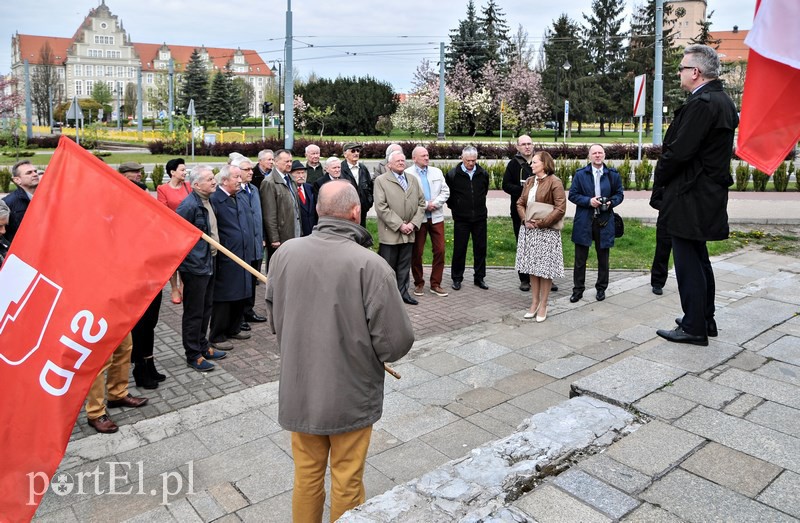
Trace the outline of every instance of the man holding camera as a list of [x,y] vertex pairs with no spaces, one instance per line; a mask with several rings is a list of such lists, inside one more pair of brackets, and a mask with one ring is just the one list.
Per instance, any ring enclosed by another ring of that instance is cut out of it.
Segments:
[[582,298],[585,287],[586,264],[590,247],[594,241],[598,262],[598,275],[596,283],[596,299],[600,301],[604,300],[609,278],[609,253],[614,244],[615,228],[612,209],[619,205],[624,199],[623,190],[620,174],[614,168],[604,165],[605,153],[603,145],[593,144],[589,150],[589,165],[575,172],[570,189],[568,198],[576,207],[572,236],[572,240],[575,245],[574,278],[573,292],[569,301],[575,303]]

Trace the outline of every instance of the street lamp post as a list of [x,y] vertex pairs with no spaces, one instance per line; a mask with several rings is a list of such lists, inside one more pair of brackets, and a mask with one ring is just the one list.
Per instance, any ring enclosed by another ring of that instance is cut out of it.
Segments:
[[121,111],[121,89],[119,85],[115,89],[117,96],[117,119],[118,129],[121,133],[122,128]]
[[[566,97],[564,107],[564,143],[566,143],[566,138],[569,121],[569,83],[567,79],[567,84]],[[565,72],[565,79],[567,74],[571,67],[571,64],[566,59],[562,67]]]
[[571,64],[566,59],[563,65],[556,69],[557,73],[556,83],[554,91],[555,93],[554,118],[554,142],[557,142],[559,133],[559,123],[558,112],[559,104],[560,72],[563,67],[565,72],[571,68]]
[[275,74],[277,73],[278,91],[278,139],[281,140],[281,125],[282,97],[281,78],[282,80],[281,67],[281,60],[273,60],[274,65],[277,64],[277,68],[273,65],[271,69],[272,73]]

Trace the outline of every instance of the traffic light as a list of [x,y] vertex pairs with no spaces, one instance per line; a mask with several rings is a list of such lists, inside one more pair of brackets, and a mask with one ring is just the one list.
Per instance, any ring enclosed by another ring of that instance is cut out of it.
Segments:
[[273,104],[270,102],[263,102],[262,105],[262,113],[266,114],[267,113],[271,112]]

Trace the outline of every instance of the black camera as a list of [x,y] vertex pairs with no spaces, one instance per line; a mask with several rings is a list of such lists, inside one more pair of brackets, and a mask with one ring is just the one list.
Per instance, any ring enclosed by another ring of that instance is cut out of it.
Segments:
[[609,211],[611,206],[611,201],[609,198],[601,196],[598,200],[600,204],[596,209],[597,214],[601,213],[605,213]]

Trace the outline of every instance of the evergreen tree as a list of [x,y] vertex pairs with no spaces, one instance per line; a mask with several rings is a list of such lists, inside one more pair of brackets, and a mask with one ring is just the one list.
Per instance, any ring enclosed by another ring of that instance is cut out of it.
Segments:
[[700,29],[698,35],[690,40],[690,43],[695,44],[702,44],[718,49],[722,39],[714,39],[709,31],[712,24],[711,19],[715,11],[711,11],[707,16],[705,21],[696,22]]
[[255,95],[254,87],[242,78],[235,78],[232,82],[232,88],[234,93],[232,107],[232,121],[236,124],[241,124],[248,115]]
[[213,77],[208,102],[206,115],[208,119],[214,121],[220,126],[227,126],[233,124],[233,104],[235,96],[232,80],[232,72],[229,77],[230,71],[217,71]]
[[[537,68],[541,75],[546,99],[551,107],[552,116],[559,126],[563,120],[564,99],[570,98],[570,121],[578,121],[579,131],[583,121],[591,115],[593,109],[591,92],[594,88],[594,79],[591,73],[592,66],[590,61],[587,47],[582,39],[576,36],[581,34],[581,29],[578,23],[569,18],[567,14],[562,14],[546,32],[542,48],[543,54],[540,58]],[[570,63],[569,71],[564,69],[565,63]]]
[[591,98],[594,114],[600,123],[600,135],[605,136],[604,123],[616,116],[623,114],[623,106],[627,107],[628,91],[624,89],[623,78],[625,51],[623,44],[624,35],[620,31],[624,19],[622,15],[625,5],[617,0],[593,0],[591,15],[582,15],[586,23],[583,33],[592,66],[589,74],[594,77],[595,88],[591,90]]
[[127,82],[125,87],[123,101],[123,114],[126,116],[135,116],[138,107],[137,88],[136,84],[131,82]]
[[502,71],[506,71],[509,58],[509,40],[508,33],[509,29],[502,9],[496,4],[495,0],[488,0],[487,5],[481,10],[481,15],[478,19],[480,24],[485,42],[484,53],[485,58],[484,63],[494,62],[496,67]]
[[[647,74],[647,101],[652,100],[655,68],[655,4],[652,0],[635,8],[632,15],[627,65],[626,81],[627,85],[633,85],[635,76]],[[662,72],[666,72],[663,76],[664,105],[668,107],[677,107],[684,97],[681,93],[679,77],[674,74],[670,74],[674,69],[673,65],[679,63],[681,56],[680,49],[674,46],[675,35],[674,26],[678,18],[682,17],[683,13],[676,13],[676,18],[672,19],[673,5],[668,3],[664,5],[663,17],[664,21],[662,45],[663,49]],[[644,118],[645,124],[645,132],[649,135],[650,125],[652,117],[651,111],[647,111]]]
[[447,49],[446,54],[447,70],[450,75],[458,61],[462,59],[470,75],[475,82],[480,79],[480,71],[486,61],[486,56],[485,52],[486,46],[484,33],[475,11],[474,0],[469,0],[467,8],[467,15],[465,20],[460,20],[457,28],[450,31],[450,44]]
[[208,114],[209,84],[209,76],[206,66],[197,49],[194,49],[189,62],[184,70],[182,87],[179,94],[179,106],[184,113],[188,107],[189,101],[193,99],[198,120],[203,124],[208,119],[213,119]]

